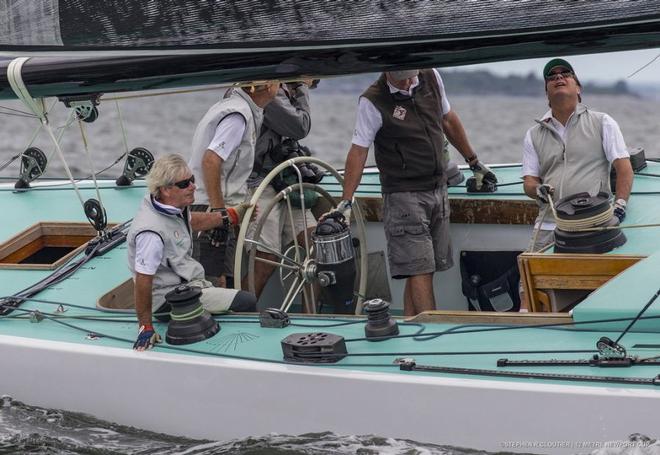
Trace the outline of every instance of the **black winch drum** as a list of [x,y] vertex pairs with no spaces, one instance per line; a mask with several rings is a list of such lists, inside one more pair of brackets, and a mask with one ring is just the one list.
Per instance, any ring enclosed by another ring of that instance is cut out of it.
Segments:
[[595,197],[586,192],[582,192],[568,196],[559,200],[555,205],[555,210],[559,219],[564,220],[580,220],[596,216],[603,213],[609,209],[611,205],[609,193],[599,192]]
[[[584,253],[599,254],[608,252],[624,244],[627,240],[623,232],[619,229],[574,232],[561,230],[558,226],[554,231],[555,243],[555,253]],[[608,211],[611,206],[609,193],[601,192],[592,197],[589,193],[579,193],[563,198],[557,202],[555,209],[559,223],[563,220],[579,221],[600,215]],[[608,220],[592,227],[614,227],[618,225],[618,219],[613,216]]]
[[172,306],[171,316],[166,335],[166,343],[173,345],[184,345],[202,341],[211,337],[220,331],[220,327],[218,323],[207,310],[203,309],[199,298],[202,293],[201,288],[193,286],[181,285],[165,295],[166,301]]

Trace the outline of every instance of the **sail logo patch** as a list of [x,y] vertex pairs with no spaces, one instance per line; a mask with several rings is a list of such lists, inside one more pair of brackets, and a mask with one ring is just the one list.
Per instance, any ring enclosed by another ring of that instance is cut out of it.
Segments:
[[393,117],[399,120],[404,120],[406,115],[407,111],[404,107],[396,105],[393,112]]

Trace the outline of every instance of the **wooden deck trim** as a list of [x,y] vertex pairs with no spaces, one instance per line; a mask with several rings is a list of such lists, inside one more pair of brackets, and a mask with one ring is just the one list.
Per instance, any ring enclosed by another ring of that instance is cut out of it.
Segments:
[[626,269],[645,258],[645,256],[625,255],[571,254],[550,254],[522,253],[518,258],[519,266],[523,288],[527,297],[531,312],[551,311],[548,295],[542,289],[577,290],[595,290]]
[[[474,224],[494,224],[527,225],[533,224],[538,214],[538,205],[532,200],[524,200],[457,198],[450,198],[450,219],[451,223]],[[357,197],[356,199],[367,221],[374,222],[383,222],[382,207],[382,197],[377,197]]]
[[[90,224],[83,222],[60,222],[50,221],[48,222],[39,222],[23,230],[0,245],[0,269],[49,270],[55,269],[82,251],[86,246],[88,241],[98,234]],[[75,247],[72,251],[51,264],[20,264],[20,262],[45,246],[60,246]]]
[[427,311],[405,320],[406,322],[435,323],[475,323],[496,324],[519,325],[560,324],[564,323],[569,324],[573,321],[572,317],[567,313],[553,313],[545,312],[541,313],[491,312],[461,311],[451,311],[438,310],[434,311]]

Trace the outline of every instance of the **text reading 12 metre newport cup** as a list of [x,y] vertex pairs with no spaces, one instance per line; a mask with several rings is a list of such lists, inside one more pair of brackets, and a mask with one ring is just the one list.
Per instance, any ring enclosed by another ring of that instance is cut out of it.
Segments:
[[647,447],[651,441],[609,441],[605,442],[595,441],[563,441],[557,440],[555,441],[502,441],[501,446],[508,449],[587,449],[614,448],[623,449],[621,448]]

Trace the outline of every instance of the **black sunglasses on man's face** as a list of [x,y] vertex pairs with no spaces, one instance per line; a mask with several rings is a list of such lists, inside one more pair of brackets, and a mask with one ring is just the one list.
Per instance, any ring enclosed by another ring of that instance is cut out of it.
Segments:
[[546,76],[545,77],[546,81],[555,81],[559,79],[561,77],[564,79],[571,77],[572,78],[574,74],[572,71],[568,70],[565,70],[557,72],[551,73]]
[[185,189],[189,187],[190,185],[195,183],[195,178],[193,174],[192,176],[186,179],[176,182],[172,184],[180,189]]

